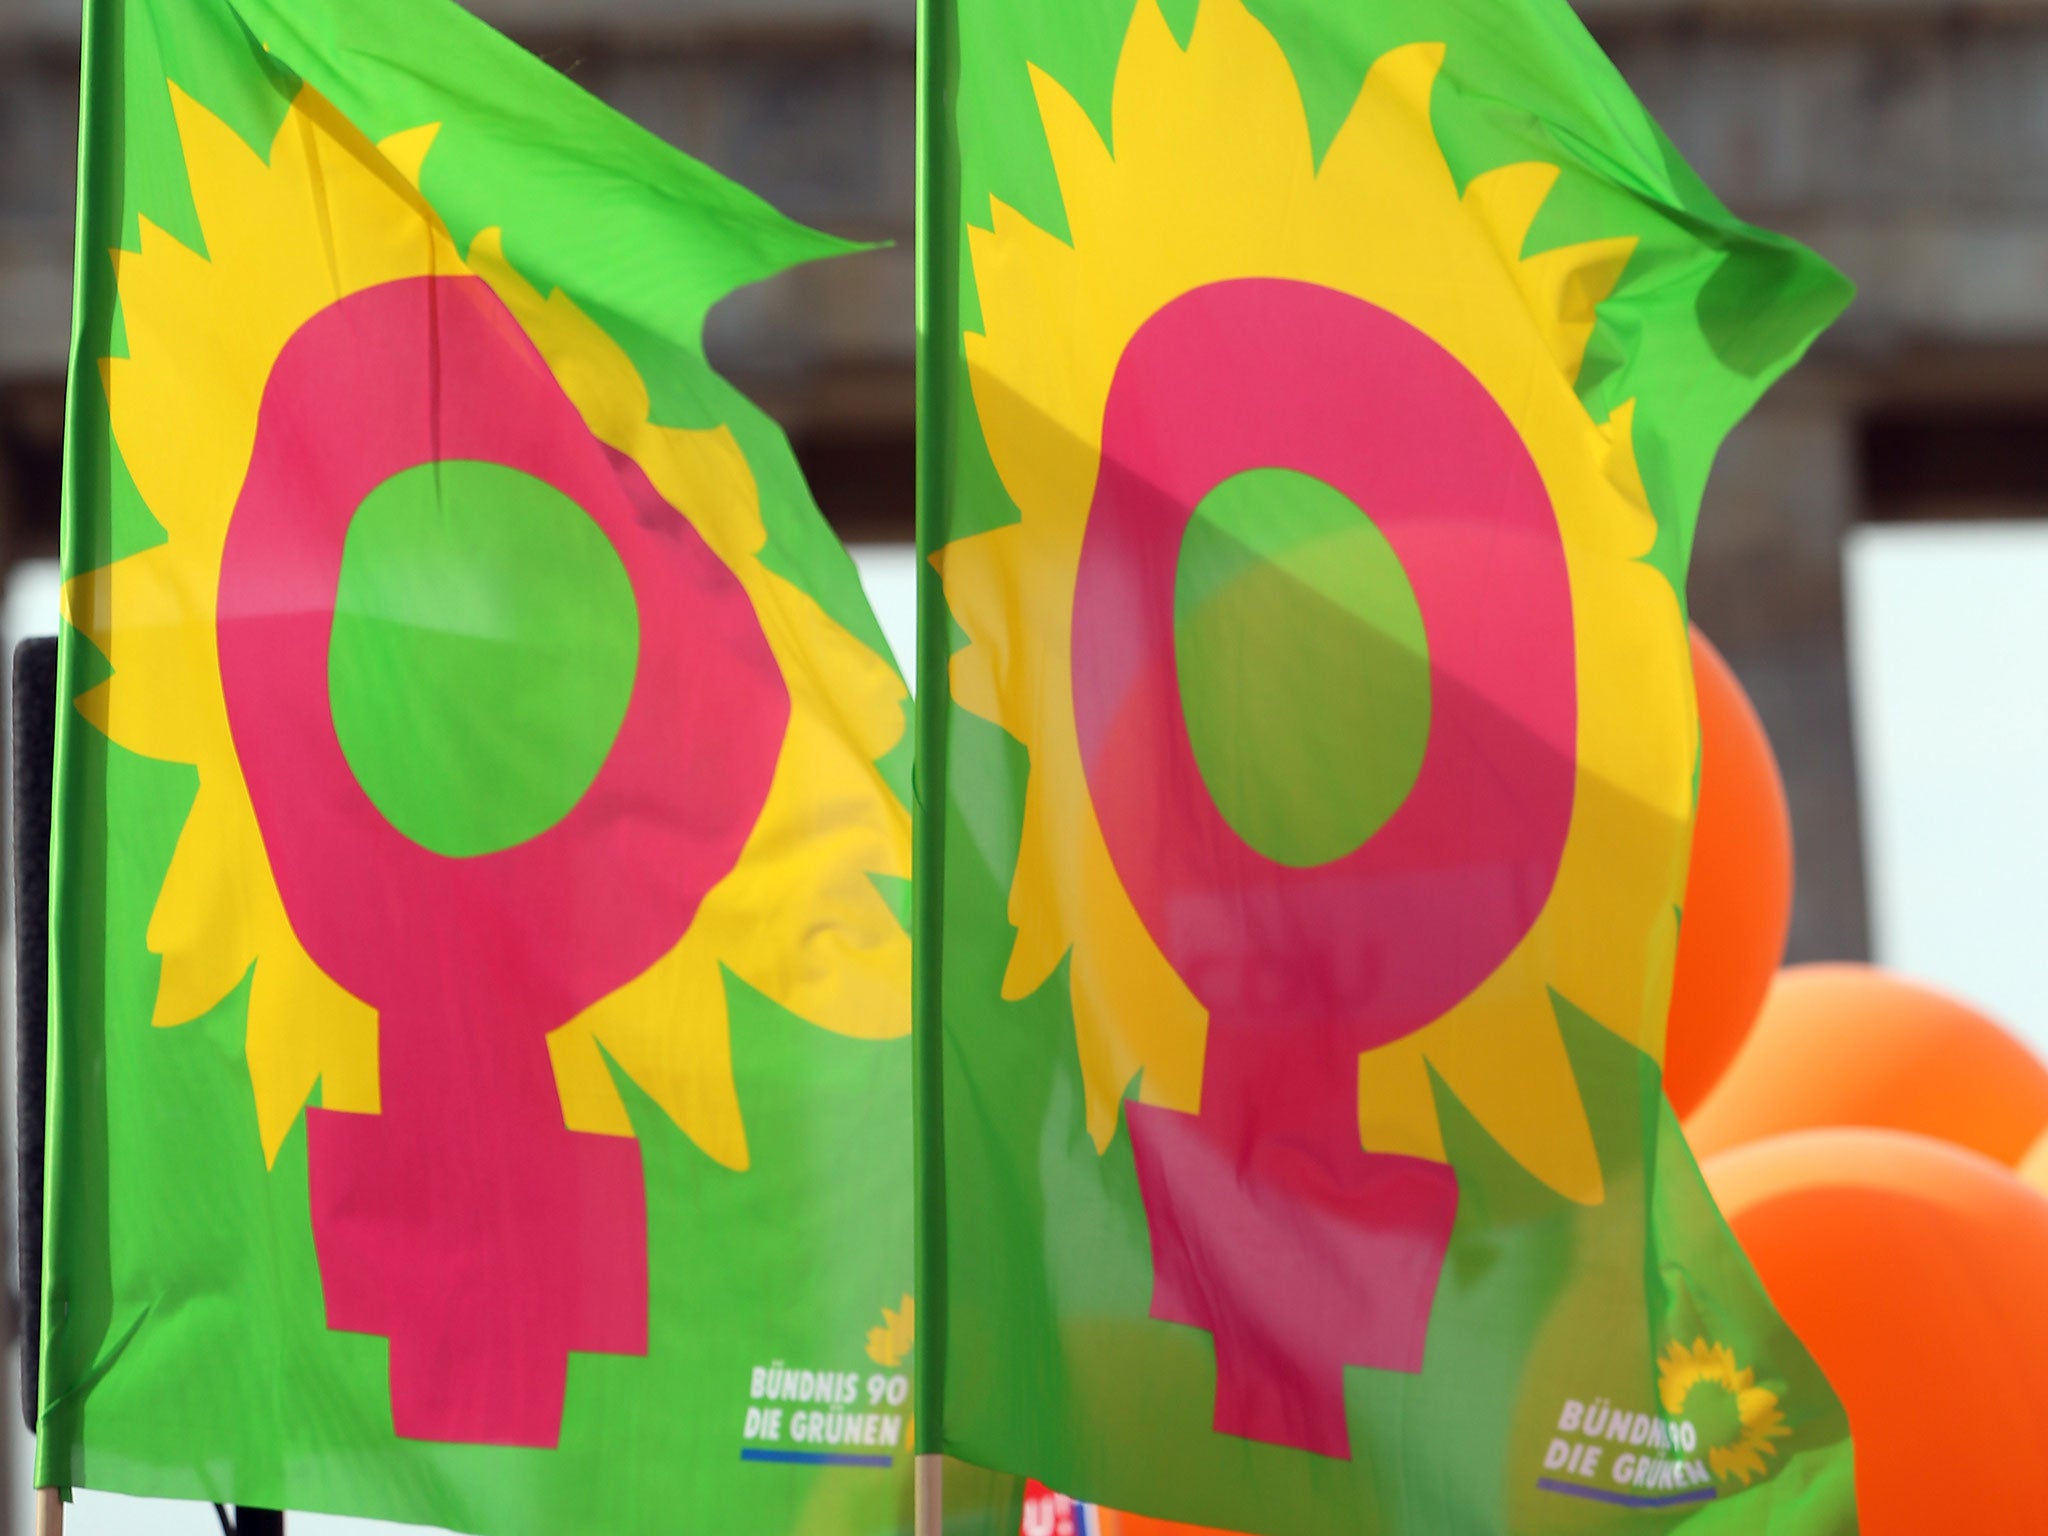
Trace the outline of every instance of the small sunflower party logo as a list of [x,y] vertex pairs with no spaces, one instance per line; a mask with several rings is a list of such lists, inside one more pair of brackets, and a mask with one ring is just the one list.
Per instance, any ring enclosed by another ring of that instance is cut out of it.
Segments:
[[1673,1341],[1659,1360],[1660,1396],[1663,1408],[1672,1416],[1683,1416],[1697,1425],[1710,1468],[1720,1482],[1738,1477],[1745,1487],[1766,1472],[1766,1460],[1776,1454],[1774,1441],[1791,1435],[1776,1393],[1755,1384],[1755,1370],[1740,1367],[1731,1348],[1697,1338],[1690,1347]]
[[883,1367],[892,1369],[900,1366],[914,1346],[915,1332],[915,1302],[911,1295],[905,1294],[899,1308],[892,1309],[885,1306],[882,1311],[883,1324],[868,1331],[866,1348],[870,1358]]

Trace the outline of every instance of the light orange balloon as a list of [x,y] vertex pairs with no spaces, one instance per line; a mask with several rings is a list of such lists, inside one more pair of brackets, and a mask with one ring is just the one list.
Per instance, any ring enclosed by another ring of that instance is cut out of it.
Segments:
[[2048,1069],[2028,1047],[1981,1013],[1942,992],[1871,967],[1841,964],[1789,967],[1775,982],[1749,1041],[1730,1072],[1686,1123],[1687,1138],[1701,1159],[1775,1134],[1811,1128],[1865,1126],[1915,1132],[1971,1148],[2010,1166],[2017,1164],[2048,1125]]
[[1714,1161],[1706,1170],[1711,1188],[1782,1315],[1818,1361],[1847,1410],[1853,1435],[1861,1536],[1918,1536],[2039,1531],[2048,1523],[2048,1394],[2048,1307],[2048,1201],[1989,1158],[1923,1137],[1888,1131],[1826,1129],[1751,1144]]
[[2038,1192],[2048,1196],[2048,1132],[2044,1132],[2023,1156],[2016,1167],[2019,1177]]
[[1665,1051],[1665,1091],[1681,1118],[1702,1101],[1738,1053],[1784,955],[1792,907],[1793,853],[1790,817],[1778,764],[1753,705],[1725,661],[1696,627],[1690,637],[1701,724],[1699,805],[1681,924]]

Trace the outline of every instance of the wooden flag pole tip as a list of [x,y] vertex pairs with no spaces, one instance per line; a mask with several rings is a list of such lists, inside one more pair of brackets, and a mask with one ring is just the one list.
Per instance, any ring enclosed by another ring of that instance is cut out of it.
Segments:
[[937,1454],[917,1454],[914,1463],[914,1536],[943,1536],[943,1458]]

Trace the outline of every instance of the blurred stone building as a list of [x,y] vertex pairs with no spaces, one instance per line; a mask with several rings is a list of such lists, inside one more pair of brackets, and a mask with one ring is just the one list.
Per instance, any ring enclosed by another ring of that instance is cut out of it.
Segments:
[[[1794,802],[1802,875],[1792,952],[1799,958],[1862,955],[1866,933],[1842,632],[1840,540],[1857,519],[2031,514],[2048,509],[2048,5],[2039,0],[1586,0],[1589,21],[1684,152],[1737,212],[1802,237],[1841,264],[1863,289],[1854,311],[1730,443],[1709,497],[1694,585],[1696,615],[1745,677],[1780,747]],[[908,538],[912,504],[912,259],[914,116],[912,0],[479,0],[476,8],[624,111],[808,221],[851,236],[895,242],[882,254],[810,268],[728,302],[713,320],[713,355],[789,426],[827,512],[851,538]],[[54,551],[69,280],[78,0],[0,0],[0,563]]]

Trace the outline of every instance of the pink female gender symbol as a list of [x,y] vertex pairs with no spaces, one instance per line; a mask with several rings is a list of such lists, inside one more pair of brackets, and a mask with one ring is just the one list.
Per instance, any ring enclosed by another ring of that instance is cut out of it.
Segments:
[[[1127,1110],[1154,1258],[1153,1317],[1208,1330],[1215,1340],[1217,1431],[1348,1458],[1344,1367],[1417,1372],[1458,1201],[1453,1170],[1433,1161],[1363,1151],[1358,1108],[1358,1056],[1421,1029],[1473,991],[1529,931],[1550,893],[1569,827],[1575,779],[1577,710],[1571,597],[1562,543],[1543,482],[1513,425],[1475,377],[1424,333],[1361,299],[1305,283],[1257,278],[1196,289],[1155,314],[1124,352],[1105,411],[1103,460],[1078,574],[1072,643],[1076,720],[1091,796],[1116,869],[1150,935],[1210,1014],[1199,1116],[1131,1104]],[[1174,634],[1177,560],[1190,517],[1211,489],[1246,471],[1274,468],[1315,476],[1368,512],[1398,556],[1422,610],[1431,674],[1431,726],[1417,784],[1387,823],[1349,855],[1310,869],[1281,865],[1250,846],[1224,819],[1204,786],[1181,703]]]
[[[312,1216],[331,1328],[388,1336],[393,1425],[401,1437],[543,1447],[559,1439],[569,1351],[645,1354],[648,1302],[646,1214],[638,1142],[566,1129],[545,1036],[647,969],[682,938],[707,891],[733,867],[763,805],[789,716],[788,693],[743,587],[632,461],[596,442],[517,322],[478,278],[414,278],[355,293],[310,320],[284,348],[264,391],[255,449],[223,553],[218,625],[222,680],[233,737],[279,892],[299,942],[327,975],[378,1012],[381,1114],[308,1111]],[[566,818],[524,843],[476,858],[443,857],[404,836],[379,813],[345,761],[329,705],[329,651],[345,541],[356,509],[385,480],[419,466],[462,459],[502,465],[542,480],[579,505],[607,536],[631,579],[641,632],[635,688],[612,748],[590,788]]]

